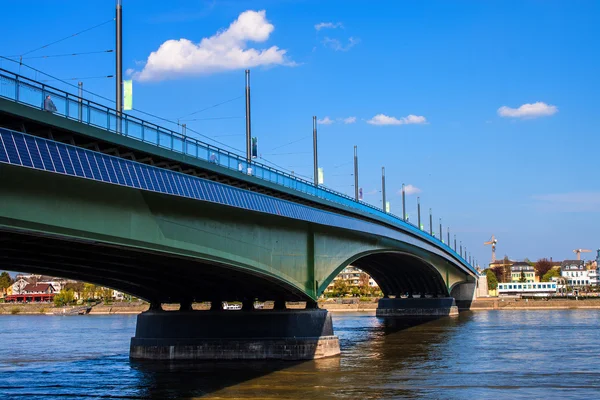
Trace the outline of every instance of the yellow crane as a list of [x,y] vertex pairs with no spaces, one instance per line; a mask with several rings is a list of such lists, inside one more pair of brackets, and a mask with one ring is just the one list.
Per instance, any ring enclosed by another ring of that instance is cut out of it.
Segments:
[[486,245],[491,245],[492,247],[492,263],[496,261],[496,246],[497,240],[496,240],[494,235],[492,235],[491,239],[483,244]]
[[577,260],[581,260],[581,253],[586,253],[591,252],[591,250],[585,249],[576,249],[572,251],[577,255]]

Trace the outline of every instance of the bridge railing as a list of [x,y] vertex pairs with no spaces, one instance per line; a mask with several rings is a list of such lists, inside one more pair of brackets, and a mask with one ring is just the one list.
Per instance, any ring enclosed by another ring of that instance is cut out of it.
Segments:
[[118,113],[115,109],[0,68],[0,97],[46,111],[45,100],[49,94],[55,108],[51,113],[73,120],[176,152],[199,159],[267,181],[354,209],[374,215],[391,223],[398,225],[424,239],[444,248],[458,258],[473,271],[476,271],[466,260],[446,243],[397,216],[367,203],[355,199],[345,194],[337,192],[322,186],[315,186],[313,182],[303,179],[255,161],[248,162],[245,157],[203,142],[180,133],[141,119],[126,113]]

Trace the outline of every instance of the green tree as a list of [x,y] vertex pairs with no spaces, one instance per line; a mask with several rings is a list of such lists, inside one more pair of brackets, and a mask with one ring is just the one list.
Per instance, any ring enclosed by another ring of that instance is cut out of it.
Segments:
[[78,298],[82,298],[82,296],[84,289],[85,285],[84,283],[79,281],[74,281],[76,282],[69,282],[63,287],[68,290],[70,289],[74,291],[75,294],[77,294]]
[[94,285],[89,283],[85,283],[84,286],[82,293],[83,293],[83,298],[86,300],[91,300],[96,299],[97,295],[98,288]]
[[560,272],[556,269],[551,269],[545,273],[542,277],[542,281],[545,282],[550,282],[552,277],[560,277]]
[[520,283],[525,283],[527,281],[525,275],[524,271],[521,271],[520,277],[519,280]]
[[3,271],[0,275],[0,289],[5,289],[12,285],[14,282],[13,280],[8,273],[9,272]]
[[489,290],[496,290],[498,286],[498,281],[495,273],[491,269],[487,269],[486,272],[488,287]]
[[61,306],[67,305],[73,302],[74,300],[74,292],[72,289],[66,290],[68,289],[62,289],[59,293],[54,296],[54,303],[55,305],[60,307]]
[[344,279],[338,279],[334,281],[334,283],[332,291],[334,297],[342,297],[346,296],[349,292],[349,287],[347,283]]
[[101,289],[101,293],[100,293],[102,298],[105,302],[108,301],[112,301],[113,290],[109,288],[105,288],[105,287]]

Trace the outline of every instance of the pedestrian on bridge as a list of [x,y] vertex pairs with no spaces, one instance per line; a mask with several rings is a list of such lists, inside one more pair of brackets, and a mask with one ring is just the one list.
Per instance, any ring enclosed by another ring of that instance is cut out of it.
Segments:
[[52,112],[53,113],[57,111],[57,109],[54,104],[52,100],[50,95],[47,95],[45,100],[44,103],[44,110],[48,112]]

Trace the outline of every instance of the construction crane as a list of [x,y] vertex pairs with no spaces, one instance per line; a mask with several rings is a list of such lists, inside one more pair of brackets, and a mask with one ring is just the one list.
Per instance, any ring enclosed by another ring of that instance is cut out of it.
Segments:
[[591,250],[583,249],[576,249],[572,251],[577,255],[577,260],[581,260],[581,253],[587,253],[591,252]]
[[494,235],[492,235],[491,239],[483,244],[486,245],[491,245],[492,247],[492,262],[493,264],[496,260],[496,246],[497,240],[496,240]]

